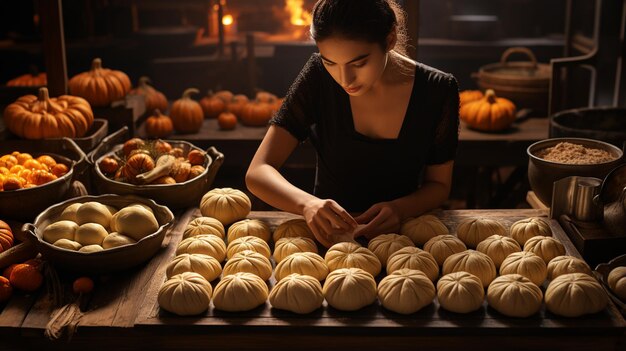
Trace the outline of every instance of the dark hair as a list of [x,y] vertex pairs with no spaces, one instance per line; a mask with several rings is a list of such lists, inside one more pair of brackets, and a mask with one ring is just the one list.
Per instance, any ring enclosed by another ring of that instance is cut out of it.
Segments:
[[386,39],[388,35],[395,27],[397,34],[397,39],[394,50],[406,56],[406,46],[407,40],[405,24],[405,13],[394,0],[320,0],[314,5],[310,32],[312,39],[316,41],[321,41],[335,35],[354,40],[364,40],[368,42],[381,44],[382,50],[386,50]]

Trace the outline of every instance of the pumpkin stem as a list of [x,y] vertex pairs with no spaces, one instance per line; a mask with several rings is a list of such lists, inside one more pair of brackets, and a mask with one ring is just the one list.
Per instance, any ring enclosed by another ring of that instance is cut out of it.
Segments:
[[182,98],[185,99],[190,99],[190,95],[193,94],[198,94],[199,92],[199,90],[195,88],[187,88],[183,93]]
[[490,104],[496,103],[497,96],[496,95],[493,89],[488,89],[485,94],[485,97]]
[[42,102],[46,102],[49,101],[49,93],[47,88],[46,87],[42,87],[39,89],[38,100]]
[[102,60],[99,58],[94,58],[92,62],[91,70],[95,70],[103,68],[102,67]]
[[138,86],[144,87],[145,86],[150,84],[151,82],[150,78],[146,76],[143,76],[139,78],[138,82]]
[[154,108],[153,116],[160,116],[162,114],[160,110],[157,107],[155,110]]

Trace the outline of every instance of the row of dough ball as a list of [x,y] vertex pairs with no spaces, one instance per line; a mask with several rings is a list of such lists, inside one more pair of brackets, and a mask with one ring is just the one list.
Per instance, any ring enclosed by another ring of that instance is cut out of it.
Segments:
[[67,206],[61,213],[56,221],[46,226],[42,232],[43,240],[55,246],[70,250],[85,252],[96,252],[133,243],[158,230],[159,224],[150,207],[142,204],[132,204],[119,210],[111,206],[93,202],[75,203]]
[[611,291],[617,295],[622,301],[626,302],[626,266],[618,266],[610,271],[608,277],[607,282]]

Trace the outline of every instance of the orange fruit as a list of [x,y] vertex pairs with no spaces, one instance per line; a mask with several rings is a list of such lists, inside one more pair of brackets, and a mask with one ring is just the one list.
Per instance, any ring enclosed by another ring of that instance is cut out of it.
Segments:
[[29,264],[17,264],[13,269],[10,274],[10,278],[9,278],[11,285],[19,289],[24,291],[31,292],[35,291],[40,288],[43,282],[43,276],[39,270],[35,267]]
[[2,276],[0,276],[0,302],[2,302],[6,301],[10,298],[12,294],[12,290],[13,290],[9,280],[6,278]]
[[79,277],[74,281],[72,286],[73,292],[77,294],[81,293],[85,294],[89,293],[93,290],[94,286],[94,282],[91,278],[87,277]]

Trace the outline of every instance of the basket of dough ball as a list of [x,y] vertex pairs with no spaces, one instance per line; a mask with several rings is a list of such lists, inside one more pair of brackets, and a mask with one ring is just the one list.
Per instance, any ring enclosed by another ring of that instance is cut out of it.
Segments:
[[150,198],[173,209],[185,208],[197,205],[201,197],[211,186],[225,156],[213,147],[203,150],[186,141],[166,140],[153,140],[134,138],[127,139],[128,134],[126,126],[106,138],[98,148],[88,155],[88,160],[93,166],[93,181],[99,194],[132,194]]
[[97,196],[84,196],[71,199],[50,207],[37,216],[34,222],[25,224],[23,230],[42,255],[57,268],[64,270],[92,274],[98,274],[121,270],[138,265],[148,260],[160,249],[167,230],[174,220],[173,214],[167,207],[159,205],[152,200],[132,195],[123,196],[108,194]]

